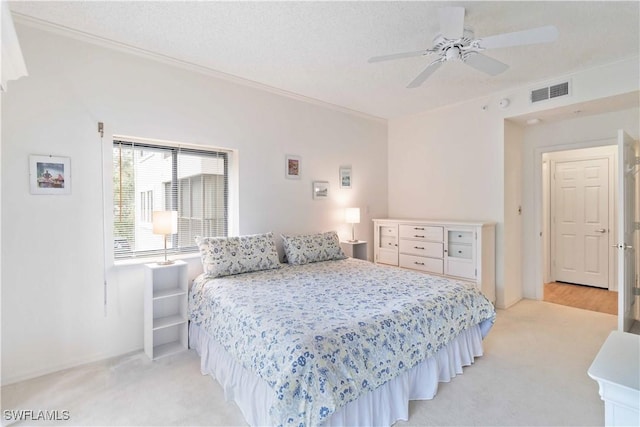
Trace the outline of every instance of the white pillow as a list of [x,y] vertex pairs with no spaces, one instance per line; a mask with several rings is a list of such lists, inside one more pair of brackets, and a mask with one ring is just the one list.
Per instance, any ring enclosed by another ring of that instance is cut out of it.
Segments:
[[345,259],[346,257],[340,246],[339,238],[335,231],[329,232],[294,236],[286,235],[282,235],[283,243],[286,259],[289,264],[297,265],[330,260],[336,260]]
[[209,278],[218,277],[257,271],[279,268],[280,264],[272,231],[268,233],[231,237],[196,237],[195,239],[200,251],[204,272]]

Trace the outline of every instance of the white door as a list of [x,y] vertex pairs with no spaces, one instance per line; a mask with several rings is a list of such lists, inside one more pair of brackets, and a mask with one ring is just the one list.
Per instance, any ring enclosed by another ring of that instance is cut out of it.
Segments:
[[636,159],[636,142],[623,131],[619,129],[618,134],[619,172],[618,189],[620,196],[618,200],[618,241],[617,245],[618,257],[618,329],[622,331],[628,331],[633,323],[633,306],[634,300],[633,291],[635,283],[635,258],[636,252],[634,248],[636,176],[637,172]]
[[553,178],[552,219],[553,244],[552,248],[553,274],[555,280],[579,284],[609,288],[609,162],[607,158],[585,160],[555,162]]

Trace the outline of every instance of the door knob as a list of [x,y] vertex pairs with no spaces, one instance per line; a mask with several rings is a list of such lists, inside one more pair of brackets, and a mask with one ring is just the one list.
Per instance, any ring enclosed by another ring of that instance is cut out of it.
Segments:
[[616,248],[622,249],[626,250],[635,248],[632,246],[634,245],[620,244],[614,244],[616,245],[611,245],[611,247]]
[[601,233],[605,233],[607,230],[603,228],[599,229],[596,229],[595,232]]

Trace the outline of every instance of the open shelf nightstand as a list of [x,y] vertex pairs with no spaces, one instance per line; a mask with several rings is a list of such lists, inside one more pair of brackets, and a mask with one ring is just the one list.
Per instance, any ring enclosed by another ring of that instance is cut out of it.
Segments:
[[183,261],[176,261],[170,265],[150,264],[145,265],[144,351],[153,360],[179,352],[188,348],[188,320],[187,316],[188,292],[187,264]]

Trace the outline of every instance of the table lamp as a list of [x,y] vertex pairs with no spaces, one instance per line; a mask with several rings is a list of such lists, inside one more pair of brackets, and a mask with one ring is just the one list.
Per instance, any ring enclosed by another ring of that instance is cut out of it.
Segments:
[[159,234],[164,235],[164,262],[158,262],[159,265],[169,265],[175,262],[171,260],[167,260],[167,243],[166,245],[167,235],[173,234],[177,233],[177,211],[154,211],[152,219],[153,227],[153,234]]
[[345,213],[345,222],[351,224],[352,224],[352,239],[347,241],[351,242],[356,242],[359,240],[355,239],[354,224],[360,223],[360,208],[346,208]]

